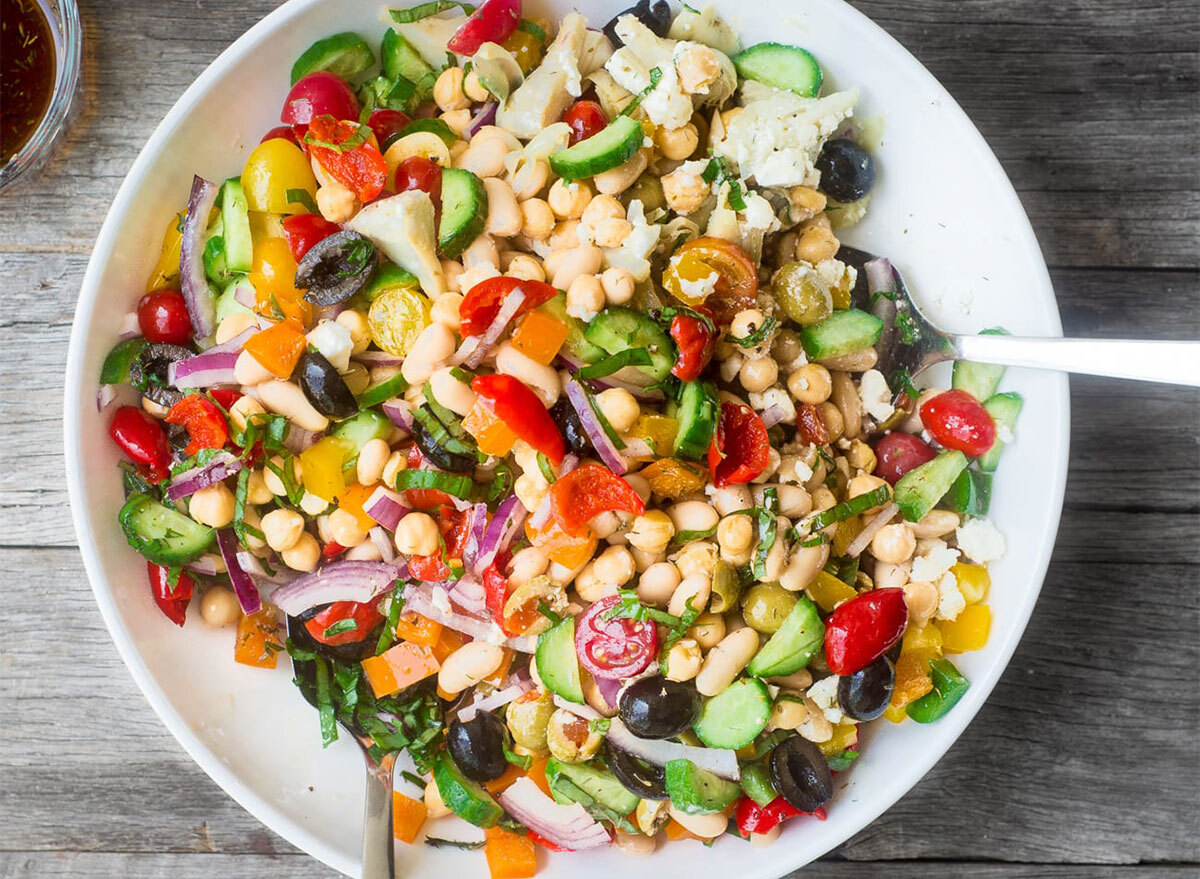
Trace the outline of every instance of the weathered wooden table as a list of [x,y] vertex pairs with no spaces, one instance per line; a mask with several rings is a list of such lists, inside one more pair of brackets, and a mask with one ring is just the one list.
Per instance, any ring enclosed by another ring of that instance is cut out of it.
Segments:
[[[97,230],[119,183],[152,128],[207,62],[276,4],[270,0],[85,0],[86,56],[84,112],[44,179],[19,197],[0,201],[0,248],[5,306],[0,312],[0,721],[0,877],[328,877],[334,874],[262,828],[193,765],[142,700],[109,640],[88,588],[69,521],[61,455],[61,381],[75,297]],[[1073,447],[1063,524],[1041,600],[1018,652],[987,705],[948,756],[896,808],[804,875],[812,877],[1038,877],[1170,879],[1196,875],[1200,852],[1200,455],[1200,395],[1166,387],[1081,379],[1072,381]],[[1191,0],[910,0],[859,0],[858,5],[901,40],[942,80],[978,124],[1016,184],[1051,266],[1066,329],[1079,334],[1195,339],[1200,333],[1200,107],[1200,14]]]

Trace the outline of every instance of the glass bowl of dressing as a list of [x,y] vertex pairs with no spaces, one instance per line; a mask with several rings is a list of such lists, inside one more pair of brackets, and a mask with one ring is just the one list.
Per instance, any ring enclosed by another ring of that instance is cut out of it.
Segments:
[[71,110],[80,87],[82,31],[76,0],[0,0],[0,190],[40,168],[51,154],[54,144],[68,124]]

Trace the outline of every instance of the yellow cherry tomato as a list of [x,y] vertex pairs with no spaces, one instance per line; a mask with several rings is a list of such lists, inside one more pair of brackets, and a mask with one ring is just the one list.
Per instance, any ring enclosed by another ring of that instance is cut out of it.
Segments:
[[348,450],[344,441],[336,437],[324,437],[299,455],[302,471],[302,480],[305,490],[327,501],[331,502],[346,489],[343,470]]
[[253,250],[252,267],[248,277],[256,292],[256,302],[255,311],[266,316],[295,323],[297,329],[302,329],[311,323],[313,316],[312,306],[303,298],[303,293],[295,287],[294,281],[297,265],[285,238],[264,238],[256,243]]
[[241,179],[249,210],[285,214],[310,213],[303,198],[299,201],[288,200],[288,190],[303,190],[307,195],[310,204],[315,198],[317,183],[308,159],[298,146],[283,138],[273,138],[260,144],[248,157]]
[[404,356],[423,329],[430,323],[431,302],[417,288],[405,287],[389,289],[372,302],[368,314],[368,323],[372,338],[375,344],[389,353],[398,356]]

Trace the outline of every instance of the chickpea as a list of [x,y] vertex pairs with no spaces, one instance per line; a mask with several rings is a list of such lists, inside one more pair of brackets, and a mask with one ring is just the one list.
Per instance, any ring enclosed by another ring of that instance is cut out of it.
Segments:
[[606,269],[600,277],[601,283],[607,302],[613,305],[624,305],[632,299],[635,289],[635,282],[631,273],[624,269],[615,266]]
[[462,68],[455,66],[449,66],[438,77],[433,88],[433,98],[439,109],[443,111],[451,111],[470,108],[471,100],[464,92],[464,73]]
[[901,563],[911,558],[916,547],[916,540],[911,527],[903,523],[883,526],[873,537],[871,543],[871,553],[878,560],[895,564]]
[[703,574],[692,574],[684,577],[672,595],[668,607],[668,612],[675,616],[681,616],[689,609],[702,611],[707,605],[711,594],[711,576]]
[[[834,257],[840,247],[840,243],[830,228],[828,220],[823,213],[802,225],[799,239],[796,248],[796,258],[810,263],[814,265]],[[818,219],[826,219],[823,224],[808,225]]]
[[593,274],[580,274],[572,280],[567,291],[566,302],[568,315],[586,322],[591,321],[604,308],[605,298],[599,278]]
[[666,607],[683,577],[674,563],[667,561],[653,563],[643,571],[638,581],[637,588],[639,600],[646,604],[658,607]]
[[580,218],[583,225],[594,230],[603,222],[610,219],[625,219],[626,212],[620,201],[611,195],[597,195],[586,206]]
[[876,560],[874,568],[874,588],[902,588],[908,583],[911,563],[893,564]]
[[299,513],[285,508],[277,508],[266,513],[262,518],[261,529],[267,543],[273,550],[280,552],[292,548],[300,539],[304,531],[305,524],[304,519]]
[[538,198],[530,198],[520,203],[522,218],[521,234],[533,241],[542,241],[549,237],[554,227],[554,213],[550,206],[545,200]]
[[703,659],[702,651],[697,641],[691,638],[683,638],[675,643],[667,652],[665,677],[670,680],[680,682],[693,680],[700,671]]
[[717,489],[712,496],[713,505],[721,516],[726,516],[736,511],[747,510],[755,505],[749,488],[743,485],[732,485],[723,488]]
[[574,250],[582,244],[579,234],[580,220],[567,220],[558,223],[548,239],[548,245],[552,252],[545,260],[545,268],[548,275],[553,275],[557,270],[559,262],[566,254],[555,252]]
[[732,320],[728,333],[732,337],[743,338],[757,331],[765,321],[765,315],[756,307],[739,311]]
[[819,191],[811,187],[805,186],[796,186],[789,191],[788,197],[793,207],[794,215],[802,221],[809,219],[824,212],[827,204],[827,197]]
[[855,439],[845,454],[850,466],[869,474],[873,472],[877,464],[877,458],[872,448],[866,443],[859,439]]
[[830,442],[833,442],[843,436],[845,429],[845,423],[841,412],[836,405],[830,402],[824,402],[819,405],[820,412],[828,433]]
[[453,292],[447,292],[440,295],[433,301],[430,314],[432,320],[446,327],[456,333],[460,328],[461,322],[460,309],[464,297],[461,293]]
[[817,405],[828,400],[832,391],[832,380],[829,372],[823,365],[810,363],[799,368],[790,375],[787,382],[789,392],[798,402],[811,405]]
[[604,582],[622,586],[632,578],[635,572],[635,564],[630,551],[621,546],[610,546],[597,557],[593,563],[596,575]]
[[905,601],[909,617],[909,626],[922,627],[932,619],[938,607],[940,600],[940,594],[937,586],[933,583],[922,581],[910,581],[903,586]]
[[665,159],[679,161],[689,158],[699,145],[699,134],[695,125],[689,122],[681,128],[670,129],[660,126],[654,131],[654,142]]
[[329,529],[334,541],[340,545],[349,548],[355,547],[362,543],[366,540],[366,533],[356,516],[348,511],[339,508],[329,514]]
[[337,223],[343,223],[351,219],[359,209],[360,204],[352,191],[338,182],[333,182],[319,187],[316,193],[316,203],[322,217],[330,222]]
[[597,395],[596,400],[602,413],[616,431],[623,433],[631,428],[636,421],[640,414],[640,407],[637,401],[629,391],[621,388],[609,388]]
[[347,550],[343,557],[348,560],[378,561],[382,559],[382,553],[372,540],[364,540],[363,542]]
[[434,519],[426,513],[418,512],[409,512],[401,519],[397,526],[394,537],[397,550],[406,555],[428,555],[437,551],[440,532]]
[[545,159],[538,159],[532,162],[523,162],[514,173],[510,174],[510,182],[520,202],[535,197],[545,188],[550,176],[550,169],[549,162]]
[[751,548],[754,536],[754,526],[749,516],[741,515],[733,515],[722,518],[718,526],[716,536],[722,557],[731,563],[740,564],[742,558]]
[[236,623],[241,615],[240,605],[236,596],[232,589],[222,586],[214,586],[206,590],[201,600],[200,609],[202,619],[206,625],[212,628],[221,628]]
[[628,220],[617,218],[602,221],[595,229],[594,236],[596,245],[605,248],[618,248],[632,234],[634,227]]
[[549,492],[549,486],[540,473],[524,473],[516,479],[514,485],[514,492],[526,509],[536,510]]
[[466,74],[463,80],[463,92],[473,103],[483,103],[488,101],[492,98],[490,92],[484,87],[477,74],[473,70]]
[[275,495],[268,487],[262,470],[252,470],[247,480],[247,488],[246,503],[253,505],[259,505],[269,503],[274,499]]
[[530,255],[517,253],[512,257],[505,272],[508,276],[526,280],[541,282],[545,280],[545,273],[539,261]]
[[771,356],[752,359],[748,359],[744,361],[739,371],[739,378],[742,385],[749,393],[760,393],[771,387],[778,378],[778,364]]
[[440,262],[444,278],[446,290],[450,292],[459,293],[463,292],[460,281],[462,275],[465,270],[463,265],[458,261],[442,259]]
[[545,553],[536,547],[528,546],[518,551],[512,558],[510,565],[509,583],[514,589],[545,573],[550,561]]
[[188,509],[191,517],[198,522],[213,528],[222,528],[233,522],[235,500],[233,494],[222,481],[196,491],[191,497]]
[[591,188],[584,182],[580,181],[569,182],[559,179],[551,186],[547,200],[554,214],[561,219],[580,219],[593,196]]
[[310,572],[316,569],[321,554],[321,550],[316,538],[306,532],[300,538],[292,547],[280,553],[280,557],[284,564],[296,571],[305,572]]
[[508,238],[518,234],[523,227],[523,216],[512,188],[508,183],[495,177],[490,177],[483,180],[488,199],[488,213],[486,225],[486,233],[501,238]]
[[724,637],[726,633],[726,626],[724,617],[720,614],[709,611],[698,616],[693,626],[688,630],[688,634],[704,651],[715,647]]
[[669,208],[676,213],[682,215],[690,214],[698,210],[710,193],[710,185],[703,180],[701,176],[680,168],[662,177],[660,181],[664,198]]
[[449,367],[444,367],[435,371],[430,378],[430,387],[435,398],[439,403],[453,412],[464,417],[470,413],[476,402],[476,395],[470,385],[458,379]]

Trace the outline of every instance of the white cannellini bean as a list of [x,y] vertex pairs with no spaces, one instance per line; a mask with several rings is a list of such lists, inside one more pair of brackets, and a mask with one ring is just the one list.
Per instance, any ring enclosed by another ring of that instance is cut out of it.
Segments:
[[728,819],[724,813],[720,812],[714,814],[692,815],[682,812],[673,805],[669,807],[670,816],[687,830],[695,835],[705,839],[715,839],[726,831]]
[[422,384],[429,379],[435,369],[453,354],[455,346],[455,337],[453,332],[443,324],[434,322],[425,327],[412,345],[401,366],[401,371],[407,381],[412,385]]
[[639,598],[642,602],[658,607],[665,607],[669,602],[676,589],[680,585],[682,578],[678,569],[673,562],[664,561],[652,564],[642,572],[637,584],[637,590]]
[[717,646],[710,651],[701,670],[696,679],[697,690],[704,696],[714,696],[726,689],[746,666],[757,651],[759,646],[758,632],[749,627],[728,634]]
[[511,185],[496,177],[488,177],[483,180],[488,199],[488,214],[485,232],[495,237],[508,238],[516,235],[521,231],[523,223],[522,213]]
[[323,431],[328,427],[329,421],[311,405],[298,384],[288,381],[274,380],[258,386],[260,400],[266,408],[275,413],[283,415],[302,428],[312,431]]
[[265,383],[275,378],[273,374],[263,366],[247,351],[243,350],[238,356],[235,362],[234,373],[235,380],[239,385],[251,387]]
[[541,364],[519,351],[507,341],[496,349],[496,371],[517,378],[530,387],[548,409],[556,402],[561,392],[561,383],[557,372],[551,367]]
[[391,452],[389,445],[385,440],[377,438],[369,441],[360,450],[356,466],[356,472],[360,486],[371,486],[380,481]]
[[442,405],[459,415],[466,416],[474,407],[476,400],[476,395],[469,385],[456,378],[449,367],[444,367],[435,371],[430,378],[431,389],[435,399]]
[[716,509],[702,501],[685,501],[672,505],[667,511],[673,522],[677,532],[688,531],[707,531],[717,526],[719,519]]
[[672,593],[668,607],[668,612],[675,616],[681,616],[688,610],[689,604],[694,609],[702,611],[707,605],[711,594],[711,576],[701,573],[696,573],[683,578],[681,582]]
[[553,273],[553,286],[559,289],[568,289],[573,281],[581,275],[595,275],[600,271],[603,259],[603,252],[600,248],[593,245],[582,245],[568,249],[558,260]]
[[464,645],[448,656],[438,672],[438,686],[447,693],[458,693],[477,683],[498,669],[503,658],[502,647],[483,641],[473,641]]

